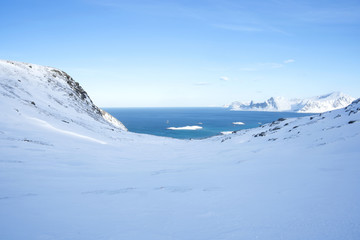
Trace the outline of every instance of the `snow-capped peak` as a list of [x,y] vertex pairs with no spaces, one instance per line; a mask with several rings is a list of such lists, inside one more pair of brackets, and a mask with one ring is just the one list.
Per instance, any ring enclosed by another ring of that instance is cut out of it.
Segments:
[[229,109],[237,111],[288,111],[292,112],[313,113],[319,113],[333,110],[346,107],[353,101],[356,99],[341,92],[332,92],[332,93],[305,99],[287,99],[283,97],[272,97],[264,102],[256,103],[253,101],[249,102],[251,103],[234,102],[227,106]]

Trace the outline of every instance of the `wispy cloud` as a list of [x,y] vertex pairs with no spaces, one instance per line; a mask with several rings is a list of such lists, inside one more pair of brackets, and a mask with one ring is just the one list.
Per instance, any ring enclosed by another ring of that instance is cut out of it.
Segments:
[[336,24],[343,23],[355,23],[360,21],[360,7],[359,3],[355,4],[352,6],[349,5],[345,7],[343,2],[339,1],[339,5],[334,4],[330,7],[307,6],[303,6],[302,11],[297,12],[294,16],[298,18],[300,21],[316,23],[329,24],[338,23]]
[[230,1],[224,0],[219,2],[210,0],[204,0],[206,7],[202,4],[194,3],[189,4],[179,1],[168,1],[164,0],[154,1],[129,1],[107,0],[82,0],[90,4],[115,9],[120,9],[128,11],[139,12],[147,15],[170,16],[182,17],[189,19],[194,19],[216,28],[232,31],[253,33],[268,32],[274,32],[286,34],[284,31],[278,28],[261,15],[255,14],[253,8],[252,4],[241,4],[231,0]]
[[287,64],[292,63],[296,61],[293,59],[288,59],[286,60],[282,63]]

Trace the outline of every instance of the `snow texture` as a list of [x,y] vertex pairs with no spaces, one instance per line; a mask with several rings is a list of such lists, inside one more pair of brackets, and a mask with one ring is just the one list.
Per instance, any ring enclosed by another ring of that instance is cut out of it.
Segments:
[[317,240],[360,239],[360,147],[360,98],[344,109],[300,118],[281,119],[257,128],[244,130],[201,140],[183,140],[139,134],[128,132],[105,121],[98,109],[74,81],[67,82],[68,78],[62,71],[51,68],[14,62],[0,61],[0,105],[1,109],[0,132],[0,239],[54,240],[71,239],[96,239],[217,240],[221,239],[234,240],[280,240]]
[[328,94],[307,99],[287,99],[283,97],[270,98],[264,102],[260,103],[254,103],[252,100],[250,103],[234,102],[229,105],[224,106],[231,110],[238,111],[283,111],[305,113],[320,113],[337,109],[343,108],[349,105],[355,98],[340,92],[335,92]]

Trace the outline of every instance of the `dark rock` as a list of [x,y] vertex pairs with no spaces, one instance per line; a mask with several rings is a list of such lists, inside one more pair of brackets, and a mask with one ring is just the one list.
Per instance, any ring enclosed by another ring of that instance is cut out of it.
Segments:
[[274,131],[282,129],[279,127],[274,127],[276,128],[270,129],[270,131]]
[[262,132],[258,134],[253,135],[255,136],[253,137],[262,137],[266,135],[266,132]]

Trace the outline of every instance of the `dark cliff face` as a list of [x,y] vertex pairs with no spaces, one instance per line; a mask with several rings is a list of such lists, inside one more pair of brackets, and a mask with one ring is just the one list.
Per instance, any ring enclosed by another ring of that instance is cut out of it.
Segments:
[[50,71],[54,72],[53,77],[57,77],[66,81],[66,82],[70,87],[73,91],[74,93],[75,94],[71,93],[68,95],[77,101],[80,100],[84,102],[91,107],[92,111],[96,113],[97,114],[102,115],[100,110],[93,102],[90,98],[85,90],[81,87],[79,83],[75,81],[72,77],[65,72],[57,69],[51,69]]

